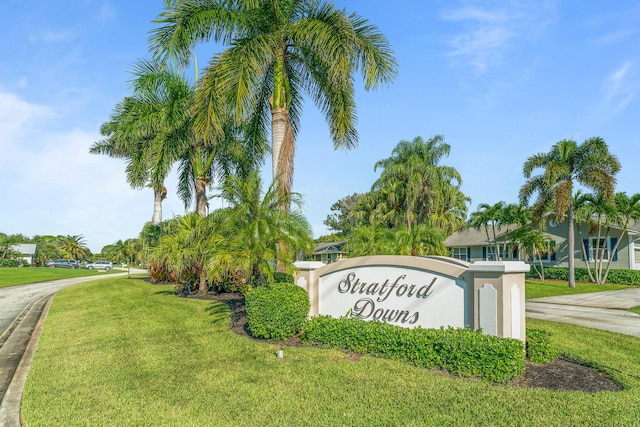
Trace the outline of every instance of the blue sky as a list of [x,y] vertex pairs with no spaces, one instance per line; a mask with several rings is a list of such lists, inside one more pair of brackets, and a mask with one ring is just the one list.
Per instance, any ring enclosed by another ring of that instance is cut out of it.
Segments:
[[[376,178],[373,163],[387,157],[399,141],[442,134],[452,153],[442,163],[456,168],[463,177],[462,191],[472,199],[471,212],[481,203],[515,202],[523,179],[522,166],[529,155],[547,151],[558,141],[570,137],[580,142],[592,136],[603,136],[622,164],[616,191],[640,192],[637,149],[640,136],[640,4],[636,1],[599,2],[536,0],[493,1],[443,0],[420,1],[342,0],[333,3],[370,20],[388,37],[399,63],[399,75],[393,84],[371,92],[357,91],[359,147],[350,151],[334,151],[323,119],[312,103],[306,103],[297,144],[294,187],[306,199],[305,213],[317,236],[327,233],[322,223],[334,202],[350,193],[367,191]],[[148,57],[147,40],[152,20],[162,11],[163,1],[95,0],[3,0],[0,9],[7,18],[0,31],[0,233],[83,235],[92,251],[99,252],[104,245],[137,235],[143,224],[151,219],[153,198],[151,190],[133,190],[125,183],[123,161],[88,154],[89,145],[100,139],[99,127],[108,118],[115,104],[129,93],[129,70],[137,58]],[[186,212],[175,192],[175,175],[166,183],[170,193],[164,204],[164,219]],[[198,47],[201,65],[216,50],[216,46]],[[264,177],[270,180],[270,158],[266,158]]]

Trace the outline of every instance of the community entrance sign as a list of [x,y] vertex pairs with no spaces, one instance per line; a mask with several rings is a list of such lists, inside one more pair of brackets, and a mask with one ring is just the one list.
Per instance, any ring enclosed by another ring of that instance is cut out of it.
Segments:
[[471,264],[451,258],[443,257],[373,256],[340,260],[328,265],[318,262],[296,262],[299,272],[296,276],[296,283],[308,291],[311,304],[310,315],[348,316],[374,321],[381,321],[404,327],[440,328],[449,326],[458,328],[471,327],[493,335],[524,339],[524,274],[530,267],[522,262],[479,262]]

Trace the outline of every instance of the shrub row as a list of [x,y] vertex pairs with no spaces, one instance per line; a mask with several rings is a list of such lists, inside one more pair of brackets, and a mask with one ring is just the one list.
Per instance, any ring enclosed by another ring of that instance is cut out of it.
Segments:
[[493,337],[470,329],[456,329],[452,328],[430,329],[418,328],[410,329],[379,322],[366,321],[355,318],[343,318],[337,319],[325,316],[319,316],[307,321],[301,339],[305,342],[402,361],[426,368],[441,368],[463,377],[477,376],[491,382],[507,382],[524,372],[524,354],[522,344],[519,340]]
[[[606,283],[632,285],[640,285],[640,270],[616,269],[610,269]],[[560,280],[564,281],[568,280],[568,269],[561,267],[548,267],[544,269],[545,280]],[[587,269],[583,268],[575,268],[575,275],[576,281],[583,282],[588,282],[590,281]],[[538,279],[537,274],[532,270],[527,273],[527,278],[534,279]]]
[[[320,316],[307,320],[310,303],[305,290],[291,283],[280,283],[255,288],[246,294],[245,305],[249,329],[255,338],[285,340],[303,331],[301,338],[303,342],[406,362],[427,369],[440,368],[463,377],[478,376],[488,381],[507,382],[524,372],[525,353],[520,340],[494,337],[471,329],[459,329],[451,328],[429,329],[419,328],[409,329],[381,322],[366,321],[358,318],[334,318],[327,316]],[[533,363],[549,363],[558,356],[551,345],[549,332],[537,329],[526,329],[526,355]]]
[[309,297],[304,289],[292,283],[278,283],[254,288],[245,295],[245,307],[248,326],[252,335],[257,338],[280,340],[285,340],[299,333],[306,321],[310,307]]

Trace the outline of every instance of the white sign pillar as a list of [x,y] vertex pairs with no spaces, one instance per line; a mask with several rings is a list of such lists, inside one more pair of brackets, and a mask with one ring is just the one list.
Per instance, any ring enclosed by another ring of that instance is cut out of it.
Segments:
[[474,310],[474,329],[482,328],[485,333],[501,337],[513,338],[525,341],[525,273],[529,271],[530,265],[520,261],[479,261],[469,265],[469,271],[473,274]]

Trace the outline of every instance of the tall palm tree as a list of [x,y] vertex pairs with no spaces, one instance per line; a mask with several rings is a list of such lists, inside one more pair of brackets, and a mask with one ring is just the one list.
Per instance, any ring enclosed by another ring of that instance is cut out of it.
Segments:
[[238,269],[242,270],[247,278],[253,283],[264,274],[268,277],[272,277],[274,261],[276,261],[277,247],[279,241],[284,239],[289,252],[283,260],[290,271],[297,251],[308,252],[312,249],[311,227],[300,211],[303,202],[295,192],[289,195],[294,208],[287,212],[279,209],[284,195],[275,189],[274,183],[262,195],[262,181],[257,170],[245,177],[231,176],[227,179],[216,196],[223,200],[227,208],[216,211],[212,215],[214,221],[219,224],[225,237],[225,242],[211,259],[210,270],[220,272],[219,276],[230,273]]
[[101,126],[101,132],[106,138],[93,144],[90,149],[90,153],[107,155],[127,160],[126,172],[128,183],[134,188],[151,187],[154,192],[154,207],[152,223],[157,224],[162,221],[162,203],[167,193],[164,182],[174,164],[188,146],[193,133],[191,115],[194,95],[191,87],[174,68],[164,67],[147,60],[139,60],[135,66],[133,72],[133,95],[124,99],[121,103],[117,104],[109,120]]
[[[359,72],[363,75],[365,89],[371,89],[393,80],[397,72],[397,64],[387,39],[364,18],[335,8],[331,3],[314,0],[213,0],[207,1],[169,0],[164,2],[167,9],[155,22],[159,24],[150,37],[151,49],[155,57],[164,60],[174,59],[185,65],[191,60],[193,47],[200,42],[213,40],[228,45],[226,50],[212,59],[202,78],[196,102],[199,128],[203,134],[220,133],[230,107],[237,124],[248,123],[248,132],[266,136],[269,120],[271,124],[273,177],[277,180],[276,188],[288,195],[292,188],[295,139],[299,126],[304,94],[308,95],[325,115],[335,148],[351,148],[357,145],[356,116],[354,94],[354,73]],[[282,208],[288,209],[286,197]]]
[[[566,215],[568,226],[568,247],[569,287],[575,288],[575,249],[573,195],[576,185],[580,185],[603,194],[605,198],[613,198],[616,181],[615,176],[620,169],[620,164],[617,158],[611,153],[604,139],[597,137],[592,137],[579,144],[573,140],[563,140],[555,144],[548,153],[539,153],[529,157],[523,166],[523,171],[526,181],[519,191],[520,203],[527,204],[532,196],[537,192],[537,198],[533,206],[533,218],[541,223],[547,213],[552,211],[556,221],[561,221]],[[539,175],[532,175],[535,170],[543,170]]]

